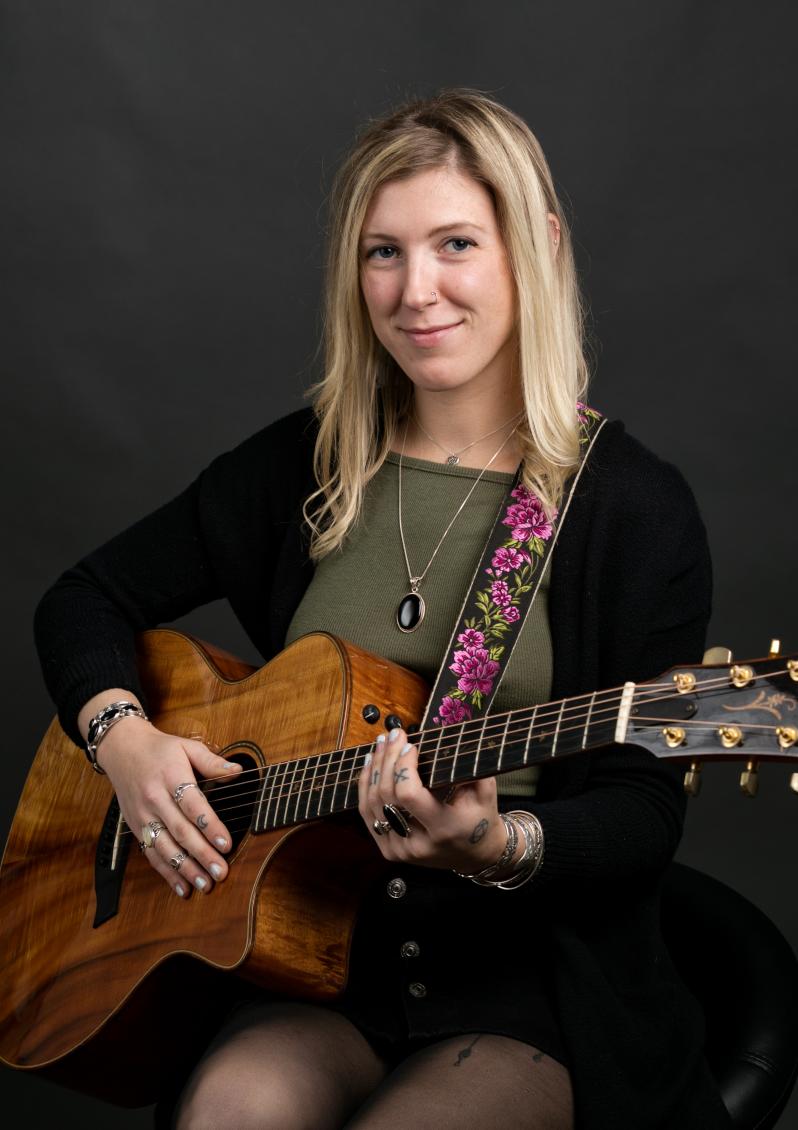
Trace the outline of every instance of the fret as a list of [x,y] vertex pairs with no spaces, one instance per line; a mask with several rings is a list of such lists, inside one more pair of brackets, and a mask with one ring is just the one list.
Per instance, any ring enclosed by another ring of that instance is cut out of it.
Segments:
[[[344,751],[336,751],[337,768],[334,781],[332,787],[332,791],[330,807],[330,812],[335,812],[340,810],[337,800],[337,793],[340,781],[341,771],[344,755]],[[360,747],[356,747],[354,753],[355,761],[360,751]]]
[[563,699],[561,703],[560,708],[555,726],[555,732],[550,754],[553,758],[555,755],[558,741],[563,713],[567,700]]
[[441,743],[444,735],[447,731],[448,727],[441,727],[438,736],[435,746],[435,750],[430,771],[430,787],[434,786],[438,783],[435,778],[437,762],[440,750]]
[[319,762],[319,769],[323,766],[323,773],[317,789],[315,812],[317,818],[322,816],[325,797],[325,792],[332,754],[332,751],[326,751],[320,755]]
[[588,734],[597,691],[594,691],[591,696],[588,708],[587,717],[585,724],[583,738],[581,746],[582,750],[587,749],[588,738]]
[[[351,765],[348,770],[348,776],[344,801],[344,809],[348,809],[353,806],[350,801],[350,790],[352,786],[356,781],[365,761],[359,763],[357,754],[356,754]],[[370,748],[373,756],[375,748],[373,744]],[[357,753],[359,752],[361,747],[358,747]]]
[[[289,809],[290,802],[293,797],[296,784],[296,774],[299,767],[299,762],[295,759],[285,763],[285,771],[282,784],[282,817],[279,819],[279,803],[277,810],[277,818],[275,822],[285,826],[290,824]],[[289,773],[291,778],[289,783]]]
[[529,746],[531,741],[538,709],[538,704],[536,704],[533,709],[532,716],[528,727],[526,740],[525,742],[523,756],[523,765],[526,766],[529,753]]
[[500,749],[497,766],[497,772],[501,772],[502,768],[502,763],[504,754],[507,735],[509,724],[514,714],[508,712],[500,744]]
[[300,823],[301,818],[299,814],[299,807],[301,799],[304,795],[305,781],[309,758],[305,757],[300,760],[303,768],[302,775],[296,795],[292,824]]
[[[255,815],[254,826],[257,831],[264,831],[273,794],[273,782],[269,782],[269,774],[273,774],[277,766],[271,765],[267,765],[264,770],[256,814]],[[264,802],[266,795],[267,787],[269,791],[269,800],[264,810]]]
[[321,755],[314,755],[311,759],[313,762],[313,774],[307,792],[307,800],[303,819],[309,819],[310,804],[313,794],[320,756]]
[[280,791],[285,773],[286,762],[282,762],[275,765],[273,778],[270,789],[269,800],[264,814],[263,829],[267,830],[277,826],[276,813],[279,807]]
[[453,763],[450,778],[450,782],[453,783],[455,778],[455,769],[458,762],[460,752],[460,748],[465,730],[466,721],[464,720],[459,725],[459,732],[453,757]]
[[488,718],[487,714],[483,719],[481,731],[477,744],[477,748],[473,772],[475,778],[477,777],[478,773],[479,762],[482,750],[482,746],[484,739],[486,725]]

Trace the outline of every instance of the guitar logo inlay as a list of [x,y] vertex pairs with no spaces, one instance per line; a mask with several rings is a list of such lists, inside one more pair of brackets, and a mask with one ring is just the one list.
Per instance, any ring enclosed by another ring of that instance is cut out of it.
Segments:
[[755,710],[764,710],[781,722],[784,713],[777,707],[785,707],[790,711],[795,710],[796,706],[795,700],[791,697],[779,692],[768,695],[761,689],[755,699],[748,703],[736,706],[723,705],[723,709],[732,712]]

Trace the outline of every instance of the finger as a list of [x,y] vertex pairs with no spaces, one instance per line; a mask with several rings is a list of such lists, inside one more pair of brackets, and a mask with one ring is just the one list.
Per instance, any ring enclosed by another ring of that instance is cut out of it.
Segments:
[[[202,824],[192,823],[170,799],[171,809],[166,817],[162,813],[159,818],[165,825],[170,837],[180,849],[191,856],[198,869],[206,879],[221,883],[229,874],[229,867],[226,860],[206,837]],[[209,829],[224,829],[206,798],[203,803],[201,798],[199,816]],[[200,889],[209,889],[209,883],[205,887],[194,882]],[[218,838],[227,838],[221,832]],[[199,793],[199,790],[191,790],[192,794]]]
[[186,897],[192,888],[207,893],[212,889],[213,882],[210,875],[181,847],[165,827],[157,836],[151,847],[147,848],[144,853],[149,863],[175,890],[182,897]]
[[[192,781],[182,781],[172,790],[172,800],[177,806],[183,818],[200,832],[210,844],[220,852],[229,851],[232,844],[232,835],[210,803],[207,797],[197,783]],[[218,795],[220,791],[217,785],[215,800],[220,806],[225,804],[225,794]],[[227,803],[232,804],[231,798]]]
[[230,761],[214,753],[201,741],[189,739],[183,739],[183,748],[193,767],[199,774],[207,779],[238,775],[242,770],[242,766],[235,762]]

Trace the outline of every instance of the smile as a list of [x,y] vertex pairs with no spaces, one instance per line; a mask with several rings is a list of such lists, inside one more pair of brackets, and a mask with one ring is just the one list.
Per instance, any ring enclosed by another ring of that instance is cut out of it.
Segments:
[[440,343],[455,331],[463,323],[457,322],[448,325],[415,330],[411,329],[402,329],[403,333],[416,345],[422,348],[429,348]]

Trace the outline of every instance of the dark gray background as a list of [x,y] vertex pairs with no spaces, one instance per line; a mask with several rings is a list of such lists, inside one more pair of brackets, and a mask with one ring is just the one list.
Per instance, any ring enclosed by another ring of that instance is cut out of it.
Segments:
[[[30,761],[52,714],[33,651],[30,623],[36,598],[59,571],[100,541],[181,488],[213,455],[299,403],[315,373],[325,200],[331,175],[357,125],[408,95],[462,83],[486,89],[526,118],[542,142],[572,221],[596,339],[593,402],[683,469],[694,488],[709,529],[716,570],[716,600],[710,642],[727,644],[739,658],[762,655],[773,635],[798,650],[794,593],[795,284],[794,31],[786,4],[696,3],[441,3],[290,5],[286,11],[251,1],[0,0],[0,117],[2,260],[2,379],[5,677],[6,756],[0,831],[5,834]],[[763,767],[760,798],[740,798],[733,767],[707,768],[703,795],[692,805],[680,858],[731,884],[761,907],[798,947],[798,910],[792,896],[798,809],[785,766]],[[3,1097],[24,1104],[26,1124],[91,1127],[147,1125],[147,1111],[127,1114],[5,1069],[0,1076]],[[211,606],[185,622],[196,633],[252,656],[228,610]],[[796,1100],[779,1125],[795,1125]]]

